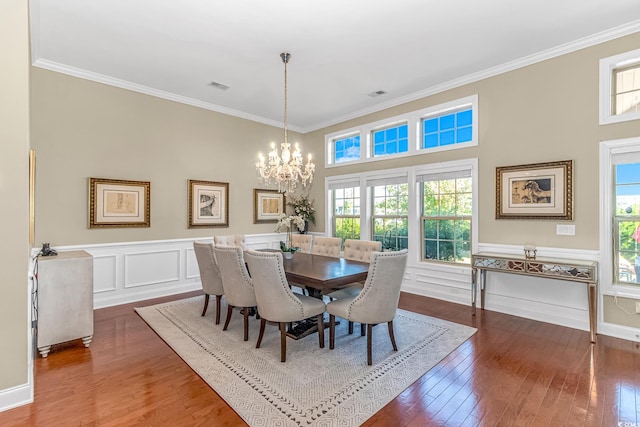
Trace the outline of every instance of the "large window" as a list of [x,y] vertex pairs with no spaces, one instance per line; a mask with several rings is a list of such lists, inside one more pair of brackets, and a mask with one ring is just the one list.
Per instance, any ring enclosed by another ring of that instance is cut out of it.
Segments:
[[408,184],[403,184],[378,185],[371,188],[372,194],[372,235],[372,240],[381,241],[383,249],[393,250],[408,249]]
[[612,107],[612,114],[617,115],[633,112],[640,112],[640,63],[631,66],[616,68],[613,72],[613,83],[614,85]]
[[421,183],[422,207],[422,259],[427,260],[433,260],[452,263],[470,264],[471,248],[471,226],[473,201],[472,180],[469,173],[463,171],[442,175],[424,175],[417,178]]
[[343,243],[345,239],[360,239],[360,186],[353,186],[355,187],[339,188],[332,190],[333,199],[332,203],[333,207],[333,225],[332,236],[343,238]]
[[599,265],[599,285],[605,294],[634,298],[640,298],[640,281],[638,277],[640,272],[640,251],[640,137],[600,142],[600,149],[600,229],[600,247],[601,261]]
[[614,262],[617,264],[615,282],[625,284],[640,283],[640,163],[623,163],[615,165],[615,204],[613,220],[614,250]]

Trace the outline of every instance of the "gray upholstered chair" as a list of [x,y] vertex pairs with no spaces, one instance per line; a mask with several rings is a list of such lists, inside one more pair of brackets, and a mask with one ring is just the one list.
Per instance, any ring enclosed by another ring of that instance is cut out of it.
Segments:
[[315,236],[312,247],[312,254],[327,256],[332,257],[339,257],[342,244],[342,239],[338,237],[329,237]]
[[220,324],[220,316],[221,298],[224,293],[224,289],[222,284],[222,280],[214,253],[214,247],[212,243],[202,242],[193,242],[194,250],[198,265],[202,287],[205,297],[204,306],[202,316],[205,316],[208,306],[210,295],[213,295],[216,301],[216,312],[215,323]]
[[297,295],[292,292],[288,284],[284,271],[282,254],[278,252],[261,252],[248,250],[246,254],[246,260],[253,279],[259,315],[261,320],[259,337],[255,348],[260,347],[264,332],[265,325],[267,321],[279,323],[281,340],[281,362],[286,362],[286,328],[288,323],[298,321],[316,316],[317,322],[320,349],[324,347],[324,324],[323,315],[325,311],[325,304],[322,300],[302,295]]
[[393,323],[399,299],[401,285],[405,270],[407,258],[407,249],[396,252],[373,252],[367,278],[363,290],[354,298],[348,298],[336,300],[327,304],[327,311],[330,315],[330,349],[334,349],[335,337],[335,316],[339,317],[352,322],[357,322],[367,325],[367,364],[372,365],[372,326],[387,322],[389,334],[394,351],[397,351],[393,330]]
[[246,249],[245,242],[245,235],[215,235],[214,238],[214,242],[216,247],[236,246],[241,247],[243,251]]
[[312,246],[313,242],[313,236],[306,234],[292,234],[291,239],[291,246],[299,248],[299,251],[305,253],[311,253]]
[[382,250],[382,243],[379,241],[371,241],[363,240],[345,239],[344,246],[343,257],[346,259],[365,262],[370,262],[371,254],[374,252],[378,252]]
[[[351,260],[369,263],[373,252],[378,252],[382,250],[382,243],[379,241],[371,241],[347,239],[344,247],[343,258]],[[328,294],[327,296],[333,299],[351,298],[356,296],[363,289],[364,283],[358,283],[353,285]],[[350,322],[349,327],[349,332],[352,333],[354,323]],[[361,335],[365,335],[364,327],[361,327]]]
[[223,330],[227,330],[234,307],[241,307],[244,318],[244,341],[248,341],[248,325],[249,309],[257,306],[254,288],[251,278],[248,273],[243,256],[243,250],[237,246],[232,246],[228,247],[215,247],[215,254],[221,274],[223,287],[228,308],[227,315]]

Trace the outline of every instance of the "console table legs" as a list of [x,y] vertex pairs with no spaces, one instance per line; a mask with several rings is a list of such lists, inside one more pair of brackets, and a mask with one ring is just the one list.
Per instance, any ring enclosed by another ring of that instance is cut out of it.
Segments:
[[596,283],[589,283],[588,293],[589,315],[590,339],[591,343],[596,343],[597,323],[597,288]]

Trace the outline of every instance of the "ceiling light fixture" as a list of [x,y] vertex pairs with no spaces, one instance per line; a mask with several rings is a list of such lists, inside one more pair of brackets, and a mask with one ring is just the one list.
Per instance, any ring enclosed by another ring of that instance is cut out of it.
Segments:
[[311,184],[315,170],[315,166],[309,153],[307,163],[303,165],[303,159],[298,143],[295,143],[295,150],[291,153],[291,146],[288,140],[287,115],[287,64],[291,56],[291,54],[282,52],[280,55],[284,64],[284,142],[281,143],[280,154],[276,149],[275,143],[271,142],[271,150],[268,154],[268,163],[266,163],[263,155],[259,152],[259,161],[255,164],[260,180],[268,186],[278,184],[278,191],[289,195],[295,191],[298,182],[299,180],[304,188],[307,184]]

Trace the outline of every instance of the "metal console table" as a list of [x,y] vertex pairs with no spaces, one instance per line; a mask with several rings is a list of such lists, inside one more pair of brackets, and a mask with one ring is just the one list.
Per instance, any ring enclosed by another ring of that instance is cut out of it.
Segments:
[[520,256],[486,253],[472,254],[472,304],[473,316],[476,311],[476,305],[477,283],[480,282],[481,307],[484,311],[486,271],[492,271],[571,281],[587,284],[590,337],[592,343],[596,343],[597,307],[597,262],[591,261],[564,259],[546,259],[542,258],[530,259]]

